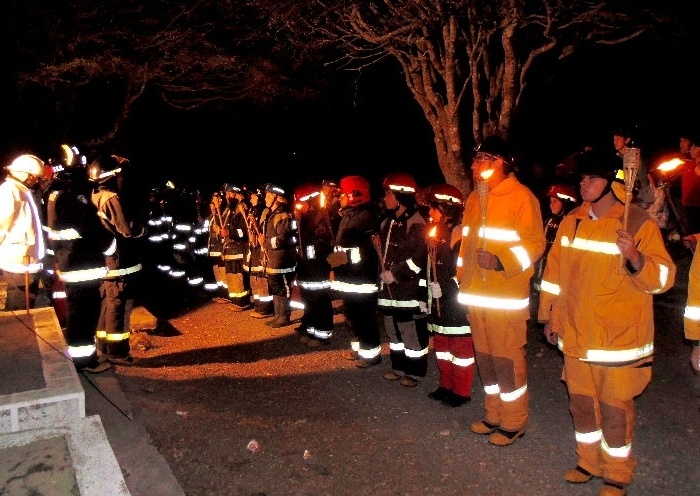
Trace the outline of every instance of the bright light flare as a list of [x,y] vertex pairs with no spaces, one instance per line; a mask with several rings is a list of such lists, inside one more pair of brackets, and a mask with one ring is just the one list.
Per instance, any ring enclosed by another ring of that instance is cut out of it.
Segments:
[[480,173],[480,177],[485,181],[487,180],[493,175],[494,171],[493,169],[488,169],[490,170],[485,170]]
[[685,161],[677,157],[668,160],[663,162],[657,166],[657,170],[664,173],[673,171],[685,163]]

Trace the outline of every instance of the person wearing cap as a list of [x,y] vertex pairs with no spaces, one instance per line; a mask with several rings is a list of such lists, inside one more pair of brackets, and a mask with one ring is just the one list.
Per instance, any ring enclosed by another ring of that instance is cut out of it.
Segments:
[[527,368],[525,348],[529,311],[530,280],[534,272],[534,264],[544,251],[545,243],[541,211],[539,201],[528,187],[519,182],[513,171],[513,154],[510,144],[500,136],[486,137],[476,151],[471,167],[476,188],[467,198],[462,224],[463,228],[457,277],[460,284],[458,302],[467,305],[477,367],[485,393],[483,418],[470,424],[470,430],[476,434],[487,435],[489,443],[499,446],[510,445],[524,435],[528,420],[528,397]]
[[562,220],[549,254],[542,281],[538,319],[544,326],[545,339],[562,352],[564,360],[562,378],[566,385],[575,434],[577,460],[575,467],[564,472],[563,477],[568,483],[586,483],[596,476],[604,479],[599,496],[624,496],[633,476],[637,464],[632,449],[635,420],[634,399],[644,391],[651,379],[654,348],[653,296],[669,290],[675,281],[676,267],[666,248],[659,227],[642,209],[632,203],[624,204],[627,188],[623,183],[622,161],[609,152],[591,150],[578,156],[578,170],[581,176],[580,192],[583,203]]
[[0,184],[0,281],[6,285],[5,293],[0,310],[16,310],[33,308],[38,290],[36,280],[38,272],[43,268],[42,261],[46,253],[39,208],[32,190],[44,176],[44,162],[34,155],[26,154],[19,156],[5,167],[7,174],[5,181]]

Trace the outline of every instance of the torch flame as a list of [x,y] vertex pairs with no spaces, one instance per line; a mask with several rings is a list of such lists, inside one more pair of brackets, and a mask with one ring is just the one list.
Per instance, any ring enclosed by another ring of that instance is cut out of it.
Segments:
[[488,169],[490,170],[485,170],[480,173],[481,178],[485,181],[487,180],[493,175],[494,171],[493,169]]
[[661,172],[669,172],[674,170],[685,163],[685,161],[677,157],[664,162],[658,165],[657,169]]
[[429,231],[428,236],[434,238],[436,236],[437,226],[433,226],[433,228]]

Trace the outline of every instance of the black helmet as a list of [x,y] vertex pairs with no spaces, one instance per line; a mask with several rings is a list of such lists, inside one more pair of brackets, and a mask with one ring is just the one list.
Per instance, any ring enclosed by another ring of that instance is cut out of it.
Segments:
[[88,171],[88,176],[91,181],[101,184],[113,178],[122,173],[124,168],[128,166],[130,163],[128,159],[115,155],[108,155],[110,156],[100,157],[94,160],[90,165]]
[[578,154],[575,158],[576,162],[576,170],[580,176],[587,175],[605,178],[611,181],[615,179],[622,167],[622,160],[615,154],[611,152],[594,149],[592,150],[587,150]]
[[504,160],[507,164],[512,165],[513,163],[513,150],[511,145],[504,139],[499,136],[488,136],[483,141],[474,151],[478,153],[483,153],[499,157]]
[[81,154],[76,146],[70,146],[66,144],[62,144],[59,149],[56,158],[50,158],[49,163],[52,169],[53,177],[60,180],[67,180],[83,178],[87,178],[87,160],[85,156]]

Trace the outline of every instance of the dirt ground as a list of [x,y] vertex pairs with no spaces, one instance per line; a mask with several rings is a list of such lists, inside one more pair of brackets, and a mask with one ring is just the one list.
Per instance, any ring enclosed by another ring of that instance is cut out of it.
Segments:
[[[535,328],[530,333],[527,347],[531,416],[526,436],[508,448],[490,446],[485,437],[469,433],[468,424],[482,416],[483,391],[477,374],[471,402],[459,408],[446,407],[426,397],[437,385],[435,358],[431,350],[428,376],[414,389],[381,378],[389,368],[387,343],[382,364],[362,370],[340,356],[350,339],[338,306],[336,314],[336,332],[330,345],[312,349],[298,341],[293,325],[276,330],[226,304],[189,302],[189,309],[163,319],[157,331],[139,333],[132,339],[137,365],[117,368],[120,385],[133,405],[146,419],[148,432],[188,496],[348,495],[397,496],[597,495],[601,480],[575,486],[562,481],[562,472],[575,465],[574,440],[565,387],[559,380],[562,362],[559,352],[545,344]],[[652,384],[638,400],[637,435],[633,449],[639,462],[636,479],[627,494],[638,496],[683,495],[697,494],[700,478],[696,463],[700,459],[698,381],[687,364],[688,347],[682,342],[682,294],[662,295],[657,306],[657,355]],[[188,303],[169,298],[167,309],[186,308]]]

